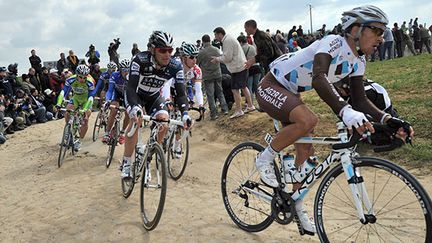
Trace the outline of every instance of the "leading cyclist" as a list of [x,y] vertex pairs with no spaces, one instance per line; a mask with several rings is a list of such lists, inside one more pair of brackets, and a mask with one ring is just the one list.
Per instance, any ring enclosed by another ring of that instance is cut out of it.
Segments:
[[[366,61],[365,56],[372,54],[383,40],[382,36],[388,22],[387,15],[380,9],[374,6],[366,5],[344,12],[342,19],[343,36],[333,35],[328,35],[308,47],[297,52],[283,55],[270,64],[270,71],[263,79],[258,88],[257,100],[261,108],[273,118],[280,120],[285,127],[278,132],[271,143],[256,159],[256,166],[260,172],[262,181],[272,187],[277,187],[278,183],[276,179],[273,163],[276,154],[303,136],[310,136],[318,121],[317,117],[301,100],[300,93],[308,90],[315,89],[321,99],[329,105],[336,114],[340,116],[349,129],[353,127],[362,134],[366,129],[373,133],[374,129],[365,114],[369,115],[375,120],[388,125],[398,130],[399,135],[406,136],[405,130],[408,130],[408,135],[412,137],[414,132],[411,126],[406,122],[393,117],[375,107],[366,97],[362,80],[365,70]],[[295,144],[297,154],[294,165],[297,170],[297,180],[292,182],[301,182],[306,176],[306,170],[314,167],[309,163],[304,163],[314,152],[311,144]],[[342,99],[336,92],[331,84],[347,76],[350,78],[352,106]],[[303,205],[303,199],[296,201],[296,210],[301,223],[306,232],[312,234],[316,231],[314,224],[308,217]],[[296,183],[293,187],[294,191],[299,188],[300,184]]]
[[[168,33],[161,31],[154,31],[150,36],[148,45],[149,50],[138,53],[133,59],[130,68],[130,72],[128,84],[126,90],[126,98],[128,105],[128,112],[132,123],[138,121],[137,113],[144,108],[147,114],[151,115],[157,119],[168,120],[169,116],[165,106],[164,100],[160,94],[161,87],[170,79],[174,77],[174,85],[178,95],[179,107],[182,113],[182,119],[187,129],[191,121],[188,112],[188,103],[185,90],[183,68],[181,62],[171,56],[173,49],[173,37]],[[126,136],[124,154],[122,166],[122,178],[130,177],[130,172],[131,156],[134,150],[134,147],[137,141],[137,133],[135,132],[134,136],[130,138]],[[161,143],[167,131],[167,126],[164,126],[159,132],[157,140]]]

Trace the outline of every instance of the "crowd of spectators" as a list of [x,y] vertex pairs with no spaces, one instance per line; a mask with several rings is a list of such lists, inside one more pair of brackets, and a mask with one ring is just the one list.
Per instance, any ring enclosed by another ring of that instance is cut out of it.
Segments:
[[[250,20],[245,22],[245,35],[242,31],[237,39],[229,37],[230,43],[225,42],[225,52],[222,44],[229,36],[221,26],[214,30],[215,39],[211,40],[210,35],[205,35],[195,43],[200,50],[197,63],[203,71],[204,88],[209,102],[211,118],[213,120],[218,118],[217,101],[224,114],[236,103],[236,114],[241,114],[238,91],[247,97],[247,108],[253,107],[253,100],[258,82],[268,70],[269,63],[284,53],[295,52],[330,34],[342,34],[341,23],[328,30],[325,24],[314,33],[305,33],[301,25],[292,27],[287,33],[277,30],[273,35],[268,28],[265,32],[258,29],[255,21]],[[99,64],[101,56],[99,52],[92,43],[85,56],[88,60],[80,60],[71,49],[67,57],[62,52],[54,70],[43,67],[41,59],[33,49],[29,58],[31,67],[27,72],[18,77],[18,64],[12,63],[6,68],[0,66],[0,143],[5,143],[6,135],[22,130],[35,123],[44,123],[57,117],[57,111],[55,106],[57,95],[63,88],[65,80],[72,75],[79,64],[86,63],[91,67],[91,74],[96,81],[101,73]],[[394,23],[392,29],[388,27],[383,36],[384,40],[373,55],[369,57],[369,61],[390,59],[403,57],[408,51],[413,55],[419,55],[425,51],[430,52],[432,25],[426,29],[426,23],[418,25],[418,18],[409,20],[408,25],[405,20],[401,25]],[[241,53],[235,53],[235,58],[245,61],[247,72],[246,82],[237,87],[238,83],[233,84],[233,78],[238,79],[236,74],[243,74],[244,70],[238,63],[224,61],[224,56],[233,54],[226,51],[229,44]],[[119,37],[108,45],[109,60],[118,63],[119,57],[117,51],[121,43]],[[139,52],[138,44],[134,43],[131,52],[132,56]],[[218,52],[220,57],[216,64],[213,59]],[[177,47],[175,55],[179,55],[180,51]],[[234,39],[237,43],[233,43]]]

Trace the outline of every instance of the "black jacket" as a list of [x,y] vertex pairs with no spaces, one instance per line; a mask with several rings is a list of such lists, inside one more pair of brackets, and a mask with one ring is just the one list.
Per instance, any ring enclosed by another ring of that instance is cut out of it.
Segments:
[[257,48],[257,54],[255,57],[256,63],[260,62],[267,71],[269,64],[277,58],[283,54],[277,45],[272,39],[270,36],[269,36],[264,32],[257,29],[257,30],[253,37],[254,37],[254,41]]

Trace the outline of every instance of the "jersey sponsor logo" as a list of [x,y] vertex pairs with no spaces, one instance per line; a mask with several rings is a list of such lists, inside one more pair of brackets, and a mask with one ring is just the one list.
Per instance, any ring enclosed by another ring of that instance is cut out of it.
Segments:
[[150,88],[158,88],[162,87],[167,80],[167,79],[159,77],[155,75],[150,75],[152,76],[143,76],[143,77],[140,83],[140,86],[144,86]]
[[139,71],[140,69],[140,65],[138,63],[134,62],[132,62],[131,69],[131,71]]
[[330,48],[328,52],[330,54],[334,52],[334,51],[342,46],[342,40],[338,38],[335,39],[329,43],[329,46]]

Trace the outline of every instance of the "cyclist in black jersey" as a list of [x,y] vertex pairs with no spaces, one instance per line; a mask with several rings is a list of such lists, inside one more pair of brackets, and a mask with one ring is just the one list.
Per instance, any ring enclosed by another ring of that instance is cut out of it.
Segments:
[[[137,113],[145,109],[145,112],[157,119],[168,120],[169,116],[165,106],[165,102],[160,93],[161,88],[169,79],[174,78],[174,86],[176,90],[179,107],[183,115],[182,119],[187,130],[191,120],[187,112],[188,108],[188,102],[185,90],[185,85],[183,69],[181,62],[171,56],[173,49],[173,37],[168,33],[161,31],[154,31],[150,36],[148,45],[149,50],[138,53],[133,57],[130,68],[129,79],[126,90],[126,96],[129,116],[131,120],[130,124],[138,121]],[[130,164],[131,158],[137,139],[137,132],[130,138],[126,136],[124,155],[122,166],[122,178],[130,177]],[[167,126],[164,126],[159,132],[157,140],[160,144],[167,131]]]

